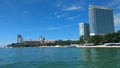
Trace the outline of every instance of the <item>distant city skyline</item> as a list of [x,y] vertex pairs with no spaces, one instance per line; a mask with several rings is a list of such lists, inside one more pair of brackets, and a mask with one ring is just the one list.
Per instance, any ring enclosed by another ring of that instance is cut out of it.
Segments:
[[12,43],[17,42],[17,35],[20,34],[23,36],[23,39],[27,40],[31,39],[30,38],[34,40],[38,40],[41,35],[45,37],[48,40],[56,40],[63,39],[61,40],[68,39],[79,39],[79,22],[89,22],[88,19],[88,5],[90,4],[95,5],[108,7],[113,8],[114,12],[114,16],[115,30],[116,31],[120,29],[120,1],[118,0],[102,0],[98,1],[84,0],[83,1],[79,0],[54,0],[54,2],[51,0],[0,0],[0,10],[1,8],[0,15],[0,32],[1,30],[0,39],[0,46],[3,44],[8,44]]

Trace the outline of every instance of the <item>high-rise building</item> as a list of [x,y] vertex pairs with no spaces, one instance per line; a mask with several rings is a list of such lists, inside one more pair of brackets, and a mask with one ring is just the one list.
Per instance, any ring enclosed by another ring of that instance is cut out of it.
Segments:
[[103,35],[107,33],[113,33],[114,31],[114,24],[113,13],[113,9],[112,8],[108,8],[99,6],[89,5],[89,19],[90,31],[90,35]]
[[23,39],[21,35],[19,34],[17,39],[17,43],[23,43]]
[[85,23],[79,23],[80,31],[80,37],[83,37],[85,39],[90,37],[89,26],[89,24]]

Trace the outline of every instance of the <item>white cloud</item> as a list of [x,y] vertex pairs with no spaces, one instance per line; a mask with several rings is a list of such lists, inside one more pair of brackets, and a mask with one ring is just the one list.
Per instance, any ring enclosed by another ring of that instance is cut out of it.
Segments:
[[114,1],[109,1],[108,6],[115,6],[120,4],[120,0],[112,0]]
[[72,6],[68,6],[63,9],[63,10],[67,11],[80,10],[82,9],[82,7],[77,5],[70,5]]
[[79,17],[81,16],[79,15],[70,15],[70,12],[65,12],[67,13],[57,13],[55,14],[58,19],[61,18],[63,18],[67,20],[74,20]]
[[70,13],[63,13],[61,14],[57,14],[56,17],[59,18],[65,17]]
[[73,20],[77,18],[79,16],[75,14],[77,13],[76,12],[80,11],[78,10],[83,10],[85,9],[81,7],[83,6],[85,2],[84,1],[80,1],[76,0],[78,1],[65,0],[61,0],[56,3],[56,7],[57,7],[59,11],[55,12],[55,16],[58,18],[63,18],[69,20]]
[[77,10],[81,10],[84,9],[80,6],[83,6],[85,2],[84,1],[80,1],[76,0],[78,1],[65,0],[61,0],[56,3],[56,8],[57,6],[60,10],[61,8],[61,11],[70,11]]
[[74,20],[79,17],[81,16],[79,15],[77,16],[73,16],[66,18],[69,20]]
[[120,13],[116,13],[118,14],[115,14],[114,19],[115,26],[120,26]]

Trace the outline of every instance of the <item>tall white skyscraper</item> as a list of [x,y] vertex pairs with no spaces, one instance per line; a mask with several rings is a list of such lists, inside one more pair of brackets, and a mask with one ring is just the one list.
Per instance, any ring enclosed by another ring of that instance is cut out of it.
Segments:
[[113,9],[104,7],[97,6],[91,5],[89,5],[89,19],[90,31],[90,35],[103,35],[107,33],[113,33],[114,31],[114,24],[113,13]]
[[89,24],[85,23],[79,23],[80,31],[80,38],[82,35],[84,39],[89,38],[90,37],[89,28]]

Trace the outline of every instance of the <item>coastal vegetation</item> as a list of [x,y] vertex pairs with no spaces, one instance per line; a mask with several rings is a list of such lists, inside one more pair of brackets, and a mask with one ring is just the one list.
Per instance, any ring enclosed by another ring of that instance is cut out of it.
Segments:
[[94,43],[96,45],[107,43],[116,43],[120,42],[120,30],[114,33],[110,33],[103,35],[98,35],[90,36],[90,38],[86,39],[81,39],[83,40],[80,39],[81,44],[83,44],[87,42],[88,43]]
[[[80,44],[80,41],[78,40],[57,40],[53,43],[54,42],[44,43],[46,42],[41,43],[41,41],[38,45],[38,43],[23,43],[25,42],[21,43],[13,43],[8,45],[7,47],[33,47],[46,46],[54,46],[58,45],[63,46],[68,46],[72,44]],[[32,41],[31,40],[31,42],[32,42]]]

